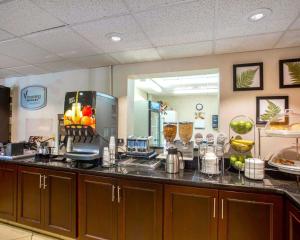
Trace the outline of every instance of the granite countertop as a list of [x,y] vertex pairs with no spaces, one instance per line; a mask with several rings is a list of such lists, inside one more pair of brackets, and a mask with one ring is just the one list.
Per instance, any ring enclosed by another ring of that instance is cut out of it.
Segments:
[[273,174],[266,174],[264,181],[258,181],[250,180],[241,175],[229,171],[224,174],[224,176],[210,177],[204,175],[195,170],[185,170],[177,174],[168,174],[161,168],[154,170],[148,170],[144,168],[132,167],[126,167],[120,166],[108,168],[96,167],[89,169],[78,168],[74,162],[68,163],[70,162],[55,161],[46,159],[41,161],[37,161],[33,158],[25,158],[27,159],[9,160],[0,160],[2,162],[16,164],[25,166],[29,166],[47,168],[58,170],[69,171],[85,174],[99,175],[102,176],[123,178],[156,182],[181,185],[229,190],[236,191],[257,192],[278,194],[287,196],[299,209],[300,207],[300,187],[297,186],[296,180],[284,180],[272,177]]

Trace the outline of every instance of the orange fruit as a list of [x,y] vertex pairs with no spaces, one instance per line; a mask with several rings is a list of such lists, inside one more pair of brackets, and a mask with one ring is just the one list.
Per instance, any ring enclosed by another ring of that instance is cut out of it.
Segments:
[[89,126],[93,124],[93,122],[92,118],[87,116],[83,116],[81,120],[81,124],[84,125]]
[[64,124],[65,126],[73,124],[72,123],[70,120],[66,119],[64,119]]

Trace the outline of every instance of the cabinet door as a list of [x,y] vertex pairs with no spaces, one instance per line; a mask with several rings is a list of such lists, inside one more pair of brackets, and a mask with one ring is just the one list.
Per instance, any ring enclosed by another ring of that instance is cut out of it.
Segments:
[[90,239],[113,240],[117,239],[117,201],[115,197],[115,193],[114,188],[116,188],[116,184],[114,180],[110,178],[99,177],[93,176],[83,175],[79,175],[79,239]]
[[288,236],[287,239],[290,240],[298,240],[300,237],[300,210],[295,208],[292,204],[289,203],[287,208],[288,222],[287,220],[288,226],[288,233],[287,231]]
[[17,207],[17,168],[15,165],[11,164],[5,164],[1,163],[0,166],[0,190],[1,188],[0,195],[0,218],[13,221],[16,221],[17,213],[16,211]]
[[216,190],[205,189],[189,187],[167,185],[165,186],[164,225],[164,240],[217,240],[217,233],[218,213],[217,209],[218,191]]
[[123,240],[162,240],[162,219],[163,207],[162,209],[163,199],[162,194],[163,188],[161,184],[150,183],[138,181],[133,181],[121,180],[118,185],[120,187],[118,196],[117,196],[119,204],[119,234],[118,239]]
[[43,210],[44,210],[42,194],[42,176],[45,172],[41,169],[29,167],[19,167],[18,172],[18,222],[22,224],[38,228],[42,228],[44,223],[44,214]]
[[248,240],[282,240],[283,234],[283,215],[282,211],[283,205],[282,198],[278,196],[263,194],[244,193],[225,191],[219,191],[219,207],[220,211],[219,218],[219,240],[241,240],[239,239]]
[[55,233],[71,237],[76,237],[76,174],[58,171],[46,170],[45,173],[45,186],[43,187],[45,196],[45,229],[54,233]]

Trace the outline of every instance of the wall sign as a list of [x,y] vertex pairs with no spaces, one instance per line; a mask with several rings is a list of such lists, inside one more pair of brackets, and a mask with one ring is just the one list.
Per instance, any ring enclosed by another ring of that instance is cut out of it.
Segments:
[[46,106],[47,104],[47,88],[42,86],[30,86],[23,88],[21,91],[21,106],[26,109],[33,110],[37,110],[42,108]]

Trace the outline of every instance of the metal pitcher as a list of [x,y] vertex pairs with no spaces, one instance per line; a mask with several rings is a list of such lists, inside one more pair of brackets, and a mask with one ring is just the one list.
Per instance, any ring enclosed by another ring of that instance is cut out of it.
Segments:
[[180,168],[180,164],[181,166],[183,163],[183,155],[181,151],[178,151],[178,149],[173,147],[168,149],[167,150],[168,154],[166,160],[165,171],[168,173],[174,174],[179,172]]

